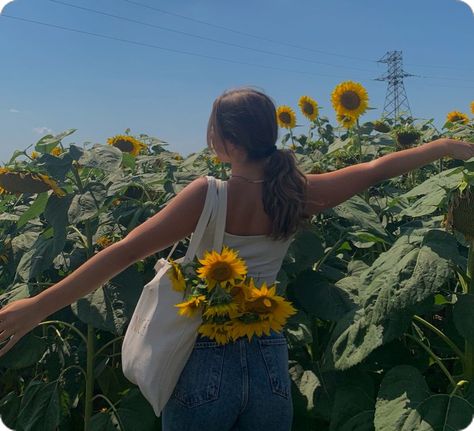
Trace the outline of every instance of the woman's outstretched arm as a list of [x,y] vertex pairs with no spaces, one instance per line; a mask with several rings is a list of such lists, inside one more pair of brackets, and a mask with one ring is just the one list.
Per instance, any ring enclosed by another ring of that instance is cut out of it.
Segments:
[[306,174],[308,180],[307,199],[308,204],[306,212],[310,214],[315,214],[338,205],[358,193],[382,181],[408,172],[446,156],[464,160],[474,157],[474,144],[468,142],[449,139],[439,139],[420,146],[388,154],[368,162],[360,163],[331,172],[319,174]]
[[207,192],[207,178],[201,176],[189,184],[170,201],[165,208],[130,232],[124,239],[99,252],[62,280],[35,296],[11,302],[4,307],[0,309],[0,343],[15,335],[0,351],[0,357],[13,347],[19,339],[29,332],[48,316],[90,293],[137,261],[160,251],[191,234],[194,230],[203,208]]

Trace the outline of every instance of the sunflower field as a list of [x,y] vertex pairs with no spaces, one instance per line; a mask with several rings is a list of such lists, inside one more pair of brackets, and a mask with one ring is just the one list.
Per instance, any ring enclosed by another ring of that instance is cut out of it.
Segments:
[[[276,291],[297,308],[283,329],[288,341],[294,417],[293,430],[344,431],[452,431],[466,428],[474,415],[474,197],[474,163],[444,158],[407,174],[382,182],[336,206],[313,216],[310,229],[298,233],[289,248],[277,278]],[[47,135],[34,144],[34,151],[17,150],[0,170],[0,308],[13,301],[34,296],[67,276],[94,254],[125,237],[130,231],[163,208],[187,183],[202,175],[228,179],[231,166],[218,160],[207,148],[186,157],[167,149],[167,142],[144,134],[132,136],[128,130],[102,144],[80,145],[62,143],[76,130],[70,129],[56,136]],[[134,264],[90,294],[48,317],[0,359],[0,417],[13,430],[123,430],[144,431],[161,429],[161,422],[138,389],[123,376],[120,356],[122,339],[144,285],[154,277],[154,263],[169,253],[167,249]],[[335,88],[331,101],[338,123],[332,125],[322,108],[311,96],[302,96],[294,106],[279,105],[276,118],[283,131],[279,144],[293,152],[303,173],[314,174],[335,170],[444,137],[474,142],[474,120],[462,111],[449,112],[441,131],[430,121],[404,116],[368,121],[361,120],[368,109],[368,96],[362,85],[348,81]],[[185,255],[188,239],[180,242],[174,255]]]

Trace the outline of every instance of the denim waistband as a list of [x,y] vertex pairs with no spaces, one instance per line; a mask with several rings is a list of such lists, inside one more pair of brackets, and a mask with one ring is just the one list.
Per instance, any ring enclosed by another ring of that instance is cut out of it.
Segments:
[[[271,328],[269,336],[268,335],[264,333],[260,336],[259,336],[255,334],[251,337],[251,341],[249,342],[252,342],[257,339],[271,339],[286,338],[283,332],[283,331],[278,332],[272,329]],[[216,342],[216,341],[202,334],[198,333],[197,340],[196,338],[196,343],[199,342]],[[230,341],[230,343],[240,341],[238,340],[243,340],[248,343],[249,343],[248,337],[247,336],[243,336],[238,338],[234,341]]]

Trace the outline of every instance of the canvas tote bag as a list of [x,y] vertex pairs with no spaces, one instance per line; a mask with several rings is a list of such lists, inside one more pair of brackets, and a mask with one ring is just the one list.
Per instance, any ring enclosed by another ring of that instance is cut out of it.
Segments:
[[[174,245],[167,259],[159,258],[154,267],[156,272],[155,277],[144,287],[124,337],[121,351],[122,357],[122,370],[127,379],[138,386],[142,394],[152,406],[156,416],[160,416],[175,387],[181,373],[192,352],[198,334],[197,330],[202,322],[202,312],[192,317],[178,315],[178,309],[174,305],[184,300],[189,291],[178,292],[173,289],[171,281],[165,273],[172,267],[168,260],[179,242]],[[189,262],[194,258],[210,219],[216,218],[213,245],[214,249],[221,251],[223,236],[225,227],[226,199],[227,192],[225,183],[211,176],[207,176],[208,188],[204,207],[195,230],[192,235],[188,249],[184,257],[177,259],[178,263]]]

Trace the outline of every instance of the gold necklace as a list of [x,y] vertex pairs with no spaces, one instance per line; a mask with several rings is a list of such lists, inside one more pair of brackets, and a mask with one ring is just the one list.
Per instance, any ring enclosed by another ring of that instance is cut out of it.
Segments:
[[236,175],[231,174],[231,177],[238,177],[242,178],[248,182],[251,183],[260,183],[265,182],[264,178],[263,180],[251,180],[242,176]]

